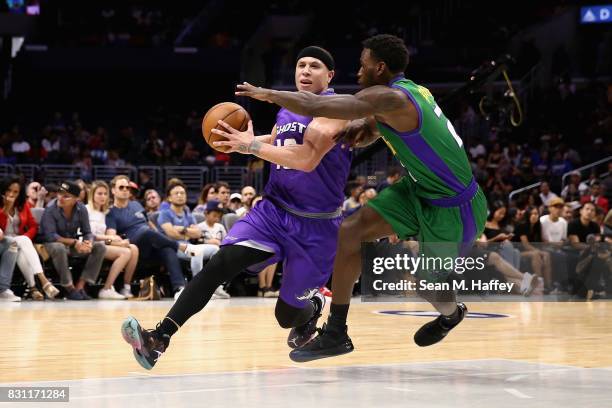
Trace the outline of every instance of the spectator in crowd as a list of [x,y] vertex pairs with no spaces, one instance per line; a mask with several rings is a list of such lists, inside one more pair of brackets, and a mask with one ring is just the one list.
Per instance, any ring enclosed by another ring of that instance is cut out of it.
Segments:
[[375,189],[374,188],[370,188],[360,193],[358,201],[359,205],[350,210],[346,212],[345,216],[349,216],[357,211],[362,207],[370,200],[376,197],[377,193]]
[[602,181],[602,187],[604,191],[604,195],[608,200],[609,201],[612,197],[612,161],[608,163],[607,175]]
[[206,204],[208,201],[217,200],[218,198],[217,189],[215,184],[209,183],[203,187],[199,197],[197,206],[193,209],[193,213],[199,213],[203,214],[206,210]]
[[256,195],[256,190],[251,186],[244,186],[241,191],[241,196],[242,206],[235,211],[239,217],[243,217],[250,209],[250,204],[252,200]]
[[551,290],[552,280],[552,267],[550,255],[549,253],[534,245],[542,242],[541,226],[540,221],[540,215],[538,209],[534,207],[528,207],[524,213],[522,221],[517,225],[514,237],[516,241],[521,243],[523,250],[520,255],[531,260],[532,269],[536,275],[543,278],[544,283],[545,294]]
[[30,206],[30,208],[44,208],[45,204],[45,198],[47,194],[47,190],[37,181],[33,181],[27,185],[26,193],[27,199],[26,204]]
[[81,191],[78,197],[79,202],[80,202],[85,205],[88,203],[88,191],[89,187],[85,181],[81,179],[74,180],[76,181],[74,182],[80,187]]
[[217,201],[211,201],[207,203],[205,215],[205,221],[198,224],[197,225],[201,231],[204,239],[204,243],[207,243],[219,246],[227,234],[224,226],[220,222],[223,212],[223,208],[221,203]]
[[26,203],[25,191],[18,177],[14,176],[3,179],[0,183],[0,227],[4,232],[5,240],[16,243],[18,248],[17,264],[24,277],[29,288],[29,295],[35,300],[43,300],[44,296],[36,288],[35,277],[38,277],[44,291],[49,299],[53,299],[59,294],[59,290],[49,282],[44,273],[38,254],[33,245],[33,240],[38,232],[38,225]]
[[242,208],[242,197],[240,193],[233,193],[230,195],[229,206],[228,204],[228,209],[235,213],[237,213],[235,212],[241,208]]
[[228,183],[221,181],[216,183],[217,199],[220,204],[224,215],[232,212],[229,207],[230,192],[230,188]]
[[59,186],[57,184],[51,183],[52,184],[47,184],[45,187],[47,191],[47,193],[45,196],[45,202],[44,207],[46,208],[49,204],[49,203],[53,201],[57,198],[59,190]]
[[139,170],[138,175],[139,173],[139,179],[138,181],[141,189],[145,191],[153,189],[155,189],[155,185],[153,181],[150,173],[146,170]]
[[131,181],[129,183],[129,200],[132,201],[138,200],[139,196],[140,198],[140,193],[141,189],[139,187],[135,182]]
[[593,222],[596,214],[596,208],[594,203],[590,202],[585,202],[580,210],[579,217],[568,224],[567,231],[569,241],[571,242],[573,246],[579,249],[584,249],[585,245],[575,245],[579,243],[586,243],[589,235],[600,235],[600,229],[597,223]]
[[111,182],[111,188],[114,198],[114,204],[106,216],[107,234],[125,236],[138,247],[141,259],[157,258],[162,262],[168,271],[175,299],[179,296],[185,285],[185,281],[177,254],[178,249],[193,257],[197,252],[192,245],[178,242],[152,229],[147,221],[144,208],[136,201],[130,201],[130,179],[124,175],[118,175]]
[[555,198],[550,200],[548,207],[549,214],[541,216],[540,219],[542,238],[542,242],[553,243],[564,243],[567,239],[567,221],[560,217],[564,206],[564,202],[562,198]]
[[[94,237],[91,231],[87,208],[77,199],[82,190],[75,182],[65,181],[60,184],[57,200],[46,207],[42,217],[41,226],[46,248],[60,277],[60,283],[68,292],[68,299],[75,300],[91,300],[84,290],[86,283],[94,284],[99,274],[106,250],[104,244],[100,242],[94,242]],[[72,275],[68,263],[68,255],[76,257],[83,257],[87,259],[77,284],[73,285]]]
[[379,192],[385,188],[399,181],[402,175],[402,171],[400,167],[397,167],[393,166],[389,168],[388,167],[386,179],[383,181],[376,187],[376,191]]
[[[202,236],[202,232],[197,226],[195,221],[186,204],[187,198],[187,194],[185,185],[179,182],[173,182],[167,189],[167,198],[171,207],[161,211],[158,220],[162,232],[170,238],[183,243],[188,244],[190,240],[200,239]],[[219,245],[207,244],[192,245],[197,255],[189,257],[179,250],[178,254],[179,258],[190,260],[191,271],[194,276],[202,270],[205,261],[209,260],[219,250]],[[229,298],[229,296],[224,290],[222,285],[218,287],[213,296],[217,298]]]
[[573,220],[574,216],[574,209],[570,203],[565,203],[562,212],[562,217],[568,224]]
[[0,230],[0,302],[17,302],[21,301],[21,298],[15,295],[10,288],[17,257],[18,255],[18,249],[17,244],[6,239],[2,230]]
[[31,148],[30,144],[25,140],[23,134],[18,131],[16,136],[16,140],[12,143],[11,148],[12,152],[15,154],[18,163],[23,163],[27,162],[27,157],[30,152]]
[[146,213],[148,215],[159,211],[161,203],[161,198],[158,192],[154,189],[150,189],[145,192],[144,197],[144,201]]
[[555,193],[550,190],[550,187],[548,182],[544,181],[540,186],[540,192],[539,196],[544,206],[548,206],[550,200],[558,197]]
[[507,232],[507,228],[508,210],[506,204],[502,201],[493,202],[486,222],[483,235],[486,237],[486,242],[500,244],[497,246],[493,246],[505,260],[509,262],[517,269],[520,267],[520,253],[510,242],[515,234]]
[[[139,253],[138,248],[133,244],[117,235],[111,235],[107,233],[106,218],[110,205],[110,190],[108,184],[103,181],[94,181],[90,187],[87,208],[92,233],[96,241],[103,242],[106,246],[105,259],[113,261],[103,288],[98,292],[98,298],[116,300],[121,299],[132,298],[131,288],[131,284],[138,261]],[[118,294],[113,286],[116,279],[122,271],[124,271],[123,286]]]
[[606,214],[608,211],[608,207],[609,203],[602,193],[602,187],[600,181],[596,181],[591,184],[590,190],[590,194],[586,194],[582,196],[580,202],[584,204],[589,202],[602,209]]
[[343,212],[345,213],[359,206],[359,202],[358,200],[359,196],[363,191],[363,187],[358,182],[354,181],[350,181],[347,186],[348,198],[344,202],[342,208]]
[[569,177],[570,179],[569,183],[565,186],[561,192],[561,198],[568,202],[575,201],[579,201],[582,195],[587,194],[588,190],[588,185],[581,181],[581,175],[580,171],[573,171]]

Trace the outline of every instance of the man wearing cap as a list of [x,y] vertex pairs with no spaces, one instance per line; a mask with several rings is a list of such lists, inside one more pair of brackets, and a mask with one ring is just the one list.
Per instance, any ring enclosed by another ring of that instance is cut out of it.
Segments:
[[554,243],[559,243],[567,240],[567,221],[561,217],[564,206],[564,199],[557,197],[550,200],[548,206],[549,214],[541,216],[540,220],[542,231],[542,238],[543,242]]
[[232,193],[230,196],[228,208],[235,213],[238,210],[242,207],[242,197],[240,193]]
[[[41,220],[41,230],[45,241],[44,245],[50,256],[56,270],[60,276],[61,284],[68,292],[68,299],[75,300],[87,300],[91,299],[84,290],[86,283],[94,284],[99,274],[106,250],[105,245],[101,242],[96,242],[91,231],[87,208],[78,199],[81,192],[79,185],[71,181],[64,181],[59,185],[57,200],[51,203],[46,207]],[[72,275],[69,268],[68,255],[76,257],[86,257],[87,260],[77,284],[73,285]]]
[[236,214],[240,217],[243,217],[248,211],[250,207],[251,201],[256,195],[256,189],[251,186],[246,186],[242,188],[240,195],[241,197],[242,206],[236,210]]

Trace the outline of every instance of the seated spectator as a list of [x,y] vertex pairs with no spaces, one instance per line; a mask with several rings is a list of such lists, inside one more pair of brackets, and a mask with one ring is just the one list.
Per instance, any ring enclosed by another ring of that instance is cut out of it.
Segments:
[[540,217],[541,230],[543,242],[552,243],[564,243],[567,239],[567,221],[560,217],[564,206],[564,202],[562,198],[555,198],[549,201],[548,210],[549,208],[549,214]]
[[[95,284],[100,271],[106,250],[104,244],[100,242],[94,242],[94,237],[91,231],[87,208],[77,199],[82,190],[75,182],[65,181],[60,184],[57,200],[46,207],[42,217],[41,227],[45,242],[45,246],[56,270],[60,276],[60,283],[68,292],[68,299],[75,300],[91,300],[84,290],[86,283]],[[77,284],[73,285],[72,275],[68,263],[68,255],[76,257],[83,257],[87,259]]]
[[505,260],[512,264],[514,268],[518,269],[520,266],[520,252],[513,247],[510,242],[514,235],[513,233],[508,233],[506,229],[507,212],[507,208],[504,202],[500,201],[495,201],[491,206],[490,212],[486,222],[483,235],[486,237],[486,242],[491,243],[499,243],[498,252]]
[[581,196],[587,194],[588,190],[588,185],[581,181],[581,175],[580,171],[575,171],[571,173],[569,183],[565,186],[561,192],[561,198],[568,202],[575,201],[579,201]]
[[26,204],[30,206],[30,208],[44,208],[45,204],[45,198],[47,194],[47,190],[38,182],[34,181],[34,182],[29,183],[27,187],[26,192],[27,199]]
[[215,184],[210,183],[203,186],[202,190],[198,199],[198,205],[193,209],[193,213],[199,213],[203,214],[206,210],[206,204],[208,201],[217,200],[217,190]]
[[536,275],[542,277],[544,281],[544,289],[545,293],[549,292],[552,288],[552,266],[550,254],[533,245],[542,242],[541,226],[540,221],[540,215],[538,209],[534,207],[530,207],[525,212],[522,221],[517,225],[514,237],[516,241],[521,243],[523,250],[520,255],[525,257],[531,261],[532,269]]
[[399,167],[390,167],[389,169],[388,167],[386,179],[382,182],[376,187],[376,191],[379,192],[385,188],[395,183],[401,179],[402,175],[402,169]]
[[131,181],[129,183],[129,201],[133,201],[137,200],[140,196],[140,192],[141,190],[139,186],[135,182]]
[[355,207],[347,212],[346,211],[346,216],[348,216],[354,213],[364,206],[368,201],[376,197],[378,193],[376,191],[374,188],[370,188],[366,190],[361,192],[358,199],[359,205]]
[[15,242],[10,242],[5,238],[2,230],[0,230],[0,302],[17,302],[21,301],[21,298],[15,295],[10,288],[13,274],[18,254],[18,248]]
[[581,204],[584,204],[589,202],[602,209],[606,214],[608,211],[608,206],[609,204],[607,199],[603,196],[602,192],[601,183],[598,181],[591,183],[590,194],[586,194],[582,196],[580,200]]
[[49,282],[45,275],[37,252],[32,243],[38,232],[38,225],[26,203],[25,190],[22,186],[18,177],[13,176],[2,180],[0,184],[0,227],[4,232],[5,240],[16,243],[18,248],[17,264],[25,279],[29,289],[29,295],[35,300],[44,300],[44,296],[36,288],[35,276],[39,278],[43,290],[49,299],[53,299],[59,294],[59,290]]
[[44,198],[45,202],[44,207],[48,206],[50,202],[54,201],[57,197],[59,189],[59,186],[56,184],[50,183],[52,184],[47,184],[45,187],[47,191],[47,193]]
[[[89,192],[89,197],[87,207],[92,234],[97,242],[103,242],[106,246],[105,259],[112,261],[112,264],[104,286],[98,293],[98,298],[103,299],[121,299],[132,298],[131,288],[131,284],[138,261],[139,252],[137,247],[126,239],[121,238],[120,236],[107,234],[106,215],[108,213],[110,204],[110,190],[106,182],[102,181],[94,181]],[[124,283],[122,288],[118,294],[113,286],[117,277],[123,271],[125,271],[123,279]]]
[[568,224],[573,220],[574,216],[574,208],[573,208],[571,203],[565,203],[563,209],[562,214],[562,218],[564,218]]
[[233,212],[235,213],[240,209],[242,208],[242,198],[241,194],[237,193],[233,193],[230,197],[229,204],[228,208]]
[[540,186],[540,192],[539,196],[544,206],[548,206],[549,201],[554,198],[558,197],[555,193],[550,190],[550,188],[549,183],[544,181]]
[[[181,183],[175,182],[167,188],[167,198],[172,208],[161,210],[158,220],[161,230],[170,238],[185,244],[189,244],[189,240],[201,239],[202,234],[195,221],[186,204],[187,195],[185,186]],[[193,245],[195,256],[188,257],[184,252],[179,251],[177,254],[182,259],[189,259],[193,277],[203,269],[204,261],[208,260],[218,251],[219,245],[205,244]],[[223,286],[219,286],[212,297],[221,298],[229,298],[229,295],[224,291]]]
[[223,215],[234,212],[229,208],[230,188],[228,183],[222,181],[218,181],[216,185],[217,196],[217,200],[221,205]]
[[160,210],[161,201],[161,197],[157,191],[153,189],[148,189],[150,190],[145,191],[144,198],[145,209],[147,215],[151,214]]
[[81,179],[78,179],[74,182],[80,187],[81,191],[78,197],[79,202],[80,202],[85,205],[87,204],[89,187],[85,181]]
[[16,140],[12,143],[11,148],[12,151],[15,155],[17,159],[17,162],[21,163],[26,162],[27,157],[31,149],[30,145],[24,138],[20,131],[19,133],[18,131]]
[[585,245],[574,245],[580,243],[586,243],[589,235],[600,235],[600,229],[597,223],[593,222],[596,212],[596,206],[591,202],[586,202],[580,210],[580,216],[568,224],[567,231],[569,241],[573,244],[573,246],[580,249],[584,249]]
[[347,187],[348,193],[348,198],[344,202],[342,208],[343,212],[345,213],[359,206],[358,200],[359,196],[363,191],[363,187],[358,182],[353,181],[349,182]]
[[207,203],[205,215],[205,221],[196,225],[201,231],[205,243],[216,245],[220,245],[227,234],[224,226],[220,222],[223,212],[223,208],[221,203],[217,201],[211,201]]
[[136,201],[130,201],[130,179],[124,175],[118,175],[111,182],[111,188],[114,198],[114,205],[110,209],[106,216],[107,234],[123,236],[138,247],[141,259],[156,258],[162,262],[168,271],[175,299],[179,296],[185,285],[185,281],[177,254],[178,250],[194,256],[196,252],[192,245],[178,242],[152,229],[147,221],[144,208]]
[[235,212],[239,217],[243,217],[250,209],[249,205],[251,201],[256,195],[256,190],[251,186],[244,186],[241,191],[241,196],[242,206]]

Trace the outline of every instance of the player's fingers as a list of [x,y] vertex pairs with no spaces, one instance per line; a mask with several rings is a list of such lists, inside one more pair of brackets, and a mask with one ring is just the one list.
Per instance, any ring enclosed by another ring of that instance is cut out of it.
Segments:
[[211,133],[217,134],[226,137],[230,137],[231,135],[226,132],[215,128],[211,130]]
[[232,146],[232,143],[234,142],[228,141],[217,141],[212,143],[214,144],[212,145],[217,146]]
[[218,124],[219,124],[224,127],[231,133],[237,133],[239,132],[230,125],[222,120],[218,120]]
[[253,133],[253,125],[252,120],[249,120],[247,130],[249,133]]

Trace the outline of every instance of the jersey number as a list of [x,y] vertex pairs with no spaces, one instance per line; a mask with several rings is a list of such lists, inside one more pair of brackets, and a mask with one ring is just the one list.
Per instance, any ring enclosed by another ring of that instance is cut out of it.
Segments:
[[[296,145],[297,143],[297,141],[293,138],[286,138],[288,139],[284,139],[284,145],[287,146],[292,145]],[[276,145],[280,147],[283,146],[283,140],[277,139],[276,138],[275,143]],[[280,164],[279,166],[277,163],[276,168],[277,170],[281,168]],[[291,169],[288,167],[282,166],[285,169]]]
[[[456,131],[450,120],[447,119],[447,127],[450,133],[456,141],[459,146],[459,147],[463,147],[463,143]],[[442,112],[441,108],[436,104],[434,107],[434,112],[438,118],[441,118]]]

